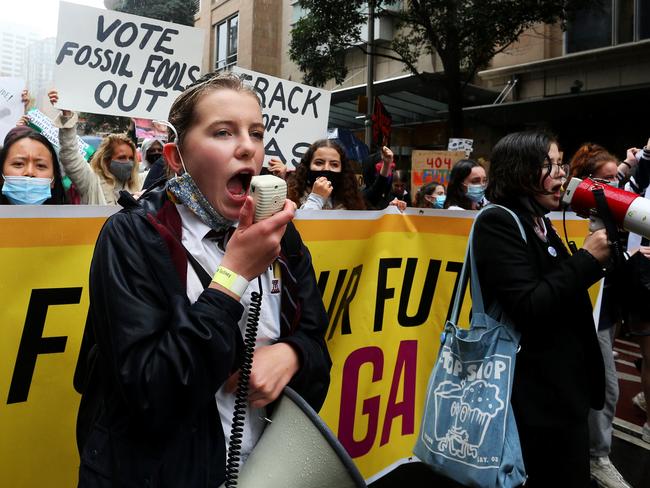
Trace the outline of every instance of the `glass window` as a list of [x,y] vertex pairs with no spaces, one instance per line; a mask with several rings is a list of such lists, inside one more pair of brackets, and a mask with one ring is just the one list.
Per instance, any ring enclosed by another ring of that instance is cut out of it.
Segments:
[[650,0],[637,0],[638,8],[638,20],[637,24],[639,29],[639,39],[646,39],[650,38]]
[[236,15],[216,25],[216,53],[215,66],[217,70],[220,70],[236,64],[237,60],[238,38],[238,15]]
[[616,3],[616,43],[618,44],[630,42],[634,41],[634,12],[635,0],[618,0]]
[[603,2],[602,6],[597,6],[577,12],[575,18],[569,22],[566,35],[566,52],[571,53],[608,46],[612,45],[612,2]]

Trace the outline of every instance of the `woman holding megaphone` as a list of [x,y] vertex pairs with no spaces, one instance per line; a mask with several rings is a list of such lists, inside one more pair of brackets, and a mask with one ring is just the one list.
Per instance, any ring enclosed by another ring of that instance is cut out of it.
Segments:
[[587,290],[603,276],[603,268],[610,256],[605,230],[600,230],[587,236],[582,249],[571,256],[545,214],[559,208],[562,185],[567,175],[567,165],[563,164],[556,140],[543,132],[520,132],[504,136],[493,149],[486,192],[487,199],[514,212],[525,230],[525,241],[515,220],[504,208],[488,208],[476,220],[474,235],[474,252],[486,311],[496,302],[521,334],[521,348],[517,356],[511,399],[521,443],[525,467],[529,478],[527,485],[532,488],[554,486],[588,487],[590,482],[589,463],[589,440],[587,422],[590,407],[602,408],[604,392],[603,363],[593,322],[591,304]]

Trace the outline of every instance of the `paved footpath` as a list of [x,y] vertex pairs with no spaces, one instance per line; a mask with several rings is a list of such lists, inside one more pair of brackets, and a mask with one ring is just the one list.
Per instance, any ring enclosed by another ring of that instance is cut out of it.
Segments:
[[[644,413],[631,403],[631,399],[641,388],[639,373],[633,361],[641,357],[638,345],[634,341],[627,339],[617,339],[614,348],[618,355],[616,359],[620,390],[620,395],[614,425],[611,459],[628,482],[634,488],[650,488],[650,445],[641,439],[642,426],[645,419]],[[407,488],[415,487],[438,488],[461,488],[462,486],[452,481],[434,474],[422,463],[409,463],[401,466],[384,477],[369,485],[370,488]],[[560,481],[557,486],[548,488],[563,488]]]
[[630,484],[635,488],[650,488],[650,445],[641,439],[642,426],[645,420],[645,414],[637,407],[632,404],[632,397],[641,391],[640,377],[639,372],[634,364],[641,356],[638,344],[630,339],[616,339],[614,349],[619,354],[616,358],[616,363],[619,380],[620,396],[618,401],[614,426],[614,436],[611,457],[612,461]]

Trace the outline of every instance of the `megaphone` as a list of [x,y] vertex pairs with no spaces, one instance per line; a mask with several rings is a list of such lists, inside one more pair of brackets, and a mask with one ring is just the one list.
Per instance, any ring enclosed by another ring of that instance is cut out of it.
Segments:
[[366,488],[366,483],[343,446],[314,410],[293,390],[286,387],[281,397],[276,403],[270,421],[241,470],[237,484],[239,488]]
[[613,218],[618,227],[650,239],[650,200],[636,194],[587,178],[582,180],[578,178],[572,178],[566,186],[562,201],[566,205],[570,205],[573,211],[580,216],[589,218],[597,206],[593,190],[598,188],[602,189]]

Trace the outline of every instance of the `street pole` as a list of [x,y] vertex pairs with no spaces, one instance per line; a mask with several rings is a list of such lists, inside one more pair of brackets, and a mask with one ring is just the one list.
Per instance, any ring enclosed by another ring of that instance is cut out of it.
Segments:
[[374,48],[374,0],[368,0],[368,20],[367,29],[368,33],[367,46],[367,80],[366,93],[367,103],[365,123],[365,141],[368,146],[369,150],[372,150],[372,118],[374,105],[373,100],[374,65],[374,58],[373,54]]

